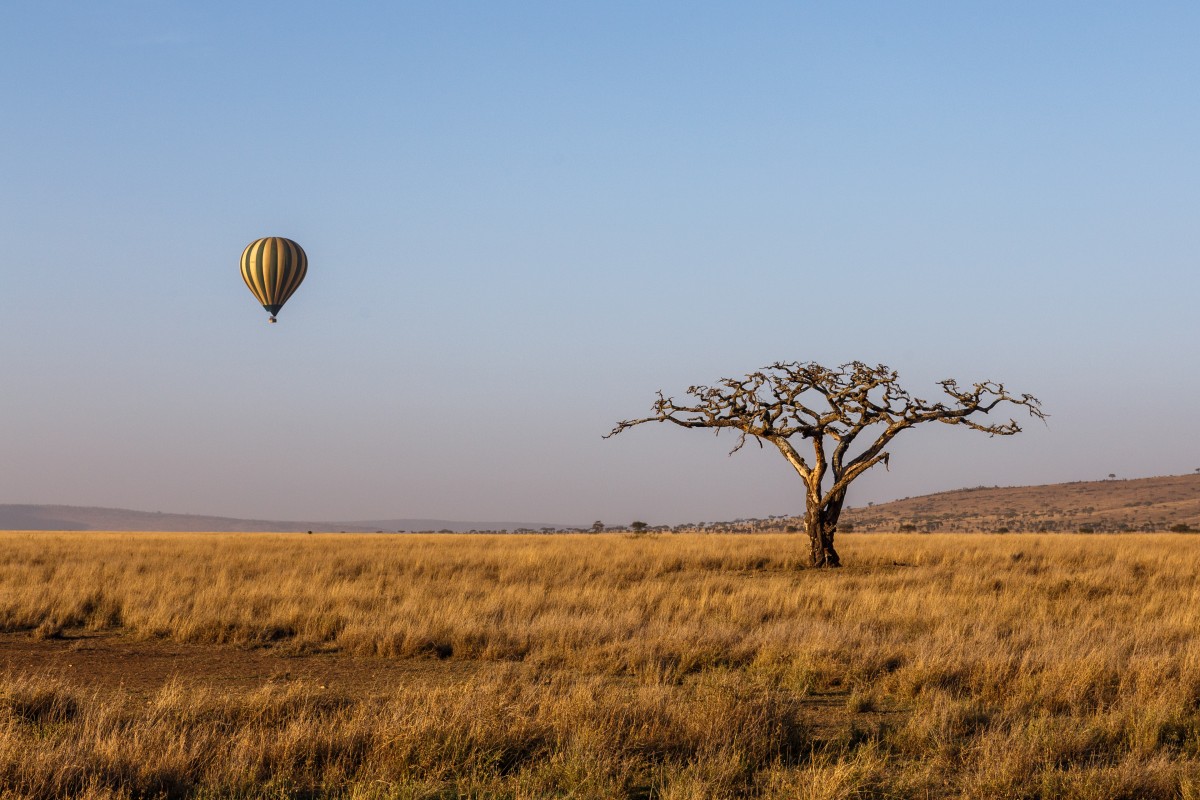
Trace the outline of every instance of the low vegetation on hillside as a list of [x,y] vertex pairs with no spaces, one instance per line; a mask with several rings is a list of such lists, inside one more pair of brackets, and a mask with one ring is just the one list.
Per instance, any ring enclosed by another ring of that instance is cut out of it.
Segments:
[[[844,507],[839,532],[936,532],[1049,533],[1200,532],[1200,471],[1196,474],[1124,480],[1118,479],[1033,486],[999,487],[980,486],[880,503]],[[783,515],[765,518],[687,524],[671,527],[648,527],[656,532],[796,532],[803,529],[803,517]]]
[[808,542],[789,535],[365,536],[0,533],[0,627],[10,639],[56,645],[82,631],[134,641],[190,642],[237,658],[241,647],[328,654],[331,659],[404,659],[418,666],[403,684],[353,689],[265,679],[255,686],[227,685],[186,673],[149,691],[124,687],[118,663],[109,684],[85,684],[66,669],[42,675],[8,669],[0,686],[0,785],[9,797],[448,797],[729,798],[967,797],[1200,798],[1200,537],[1181,535],[1078,536],[874,535],[846,537],[847,567],[836,571],[804,570]]
[[1170,531],[1181,532],[1200,532],[1200,473],[1190,475],[1171,476],[1126,480],[1117,479],[1026,487],[979,487],[911,498],[873,506],[859,506],[845,516],[855,531],[894,531],[1067,532],[1097,533]]

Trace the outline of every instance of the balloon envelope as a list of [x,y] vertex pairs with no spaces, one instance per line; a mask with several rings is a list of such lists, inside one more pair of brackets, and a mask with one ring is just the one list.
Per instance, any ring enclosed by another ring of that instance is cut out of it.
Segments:
[[281,237],[266,237],[254,241],[244,249],[241,259],[241,272],[246,285],[271,316],[271,321],[275,322],[275,316],[304,279],[307,271],[307,257],[303,249],[294,241]]

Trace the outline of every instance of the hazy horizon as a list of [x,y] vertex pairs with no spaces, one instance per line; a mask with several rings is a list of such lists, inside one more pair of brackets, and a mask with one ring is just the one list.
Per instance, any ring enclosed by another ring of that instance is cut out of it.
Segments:
[[[700,432],[648,425],[604,441],[615,421],[646,414],[658,388],[673,394],[779,360],[888,363],[913,393],[932,398],[939,379],[998,380],[1043,400],[1048,424],[1017,415],[1026,432],[998,439],[945,426],[900,435],[888,471],[876,468],[851,488],[850,505],[960,488],[1193,473],[1200,420],[1186,412],[1199,392],[1200,297],[1199,7],[1155,2],[1134,7],[1021,3],[992,8],[936,3],[826,7],[794,3],[565,6],[548,3],[326,7],[129,2],[11,6],[0,11],[3,179],[0,200],[1,503],[99,506],[259,519],[644,520],[652,525],[800,513],[801,484],[778,454]],[[272,326],[243,284],[237,260],[250,240],[271,234],[292,237],[308,251],[309,275]]]
[[[414,532],[447,529],[457,532],[555,528],[560,529],[588,529],[594,524],[592,520],[538,520],[460,519],[401,517],[365,519],[236,518],[198,513],[179,513],[169,509],[137,509],[102,507],[83,507],[66,504],[29,505],[0,503],[0,530],[90,530],[127,529],[129,514],[154,520],[170,517],[178,517],[198,523],[210,524],[214,521],[270,523],[303,525],[324,524],[352,527],[358,531],[379,529],[383,532],[404,531]],[[1077,487],[1097,483],[1115,490],[1132,481],[1158,486],[1161,479],[1190,479],[1200,476],[1200,468],[1192,473],[1144,478],[1105,478],[1093,481],[1075,481],[1049,485],[1061,487],[1066,497]],[[973,497],[981,490],[1040,490],[1044,485],[976,486],[895,499],[903,506],[903,502],[965,493]],[[752,519],[777,518],[782,515],[723,519],[694,519],[681,523],[654,523],[660,525],[723,523]],[[890,507],[888,503],[865,502],[857,505],[848,503],[846,509],[885,511]],[[610,516],[600,520],[608,530],[626,528],[635,520],[614,519]],[[236,528],[225,526],[220,528],[204,527],[187,527],[194,531],[286,530],[282,528]],[[43,527],[46,522],[86,522],[88,527]],[[43,512],[60,508],[73,513],[52,517]],[[142,526],[138,530],[186,530],[176,527],[162,528],[159,522],[153,528]],[[1169,501],[1178,506],[1173,496]],[[29,514],[28,509],[41,513]]]

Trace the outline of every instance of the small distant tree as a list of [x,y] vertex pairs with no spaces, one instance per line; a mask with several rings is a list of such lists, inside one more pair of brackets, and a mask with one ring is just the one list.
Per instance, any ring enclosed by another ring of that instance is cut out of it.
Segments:
[[[946,397],[934,402],[915,397],[899,386],[897,373],[884,365],[872,367],[857,361],[831,369],[815,363],[779,362],[741,378],[725,378],[713,386],[696,385],[686,389],[692,400],[681,403],[659,391],[651,416],[619,422],[605,439],[646,422],[668,422],[685,428],[732,429],[740,434],[731,454],[742,448],[748,439],[777,447],[805,485],[805,529],[810,541],[810,563],[817,567],[835,567],[841,564],[833,542],[849,485],[874,465],[889,463],[888,444],[901,432],[920,424],[934,422],[964,426],[991,436],[1016,434],[1021,430],[1015,419],[993,424],[978,420],[1003,403],[1024,407],[1034,418],[1045,419],[1039,400],[1029,394],[1011,395],[1002,384],[986,380],[965,389],[949,378],[939,383]],[[804,457],[798,448],[808,439],[812,457]]]
[[591,532],[595,533],[599,533],[604,532],[605,526],[602,521],[598,520],[593,523],[591,527]]
[[631,523],[630,528],[635,532],[642,532],[648,527],[647,523],[640,521],[635,521]]

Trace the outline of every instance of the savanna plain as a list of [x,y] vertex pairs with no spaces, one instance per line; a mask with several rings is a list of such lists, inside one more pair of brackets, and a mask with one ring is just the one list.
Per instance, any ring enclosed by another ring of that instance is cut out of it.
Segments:
[[468,798],[1200,798],[1200,537],[1184,534],[850,534],[839,539],[846,568],[806,570],[807,542],[795,534],[399,535],[36,533],[0,532],[0,796],[8,798]]

